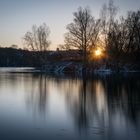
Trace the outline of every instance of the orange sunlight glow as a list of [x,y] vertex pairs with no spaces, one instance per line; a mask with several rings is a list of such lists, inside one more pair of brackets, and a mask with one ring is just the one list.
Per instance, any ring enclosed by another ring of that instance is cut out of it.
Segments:
[[99,47],[92,49],[90,52],[90,59],[93,60],[97,60],[105,58],[106,54],[105,56],[105,52],[104,48]]
[[101,50],[97,49],[96,51],[95,49],[95,54],[96,56],[100,56],[101,54]]

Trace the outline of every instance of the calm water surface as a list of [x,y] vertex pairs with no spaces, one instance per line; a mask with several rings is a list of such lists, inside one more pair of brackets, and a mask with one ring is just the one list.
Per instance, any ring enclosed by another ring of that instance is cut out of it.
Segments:
[[27,73],[17,73],[10,73],[10,71],[5,72],[4,70],[0,72],[0,140],[22,139],[27,140],[54,140],[99,140],[116,140],[120,139],[127,140],[140,140],[140,76],[137,74],[119,75],[95,76],[89,79],[63,76],[53,76],[43,74]]

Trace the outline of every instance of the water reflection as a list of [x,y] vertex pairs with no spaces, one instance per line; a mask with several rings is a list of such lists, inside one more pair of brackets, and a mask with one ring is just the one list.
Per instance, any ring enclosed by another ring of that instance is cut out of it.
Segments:
[[[118,75],[114,76],[108,76],[103,78],[99,77],[94,77],[93,81],[92,79],[86,80],[85,76],[82,80],[78,80],[78,84],[73,84],[73,82],[66,86],[66,83],[63,83],[62,81],[57,84],[61,85],[60,84],[64,85],[64,86],[63,90],[68,94],[66,97],[68,109],[70,111],[74,121],[75,126],[78,128],[79,132],[93,134],[103,135],[107,137],[107,138],[112,137],[114,138],[112,139],[119,138],[125,138],[129,139],[134,138],[137,131],[139,132],[139,126],[140,120],[139,122],[140,112],[139,108],[140,106],[140,85],[139,76],[128,76],[124,77],[122,75]],[[73,95],[71,88],[69,90],[69,88],[72,83],[74,88],[77,88],[78,92],[76,98],[75,96],[75,92]],[[136,132],[136,128],[138,128],[137,130]]]
[[46,75],[37,75],[39,76],[35,76],[31,77],[30,86],[31,86],[28,92],[30,93],[28,94],[27,95],[26,100],[27,108],[31,108],[31,111],[33,111],[33,115],[38,115],[38,114],[43,117],[45,117],[45,113],[47,104],[47,97],[48,93],[47,88],[48,88],[47,83]]
[[[10,74],[0,74],[0,89],[3,93],[0,93],[0,101],[4,100],[1,102],[0,113],[7,112],[5,116],[8,114],[10,115],[12,114],[7,108],[6,99],[14,104],[18,104],[20,107],[18,108],[14,106],[12,107],[17,111],[13,113],[15,118],[21,118],[20,113],[24,114],[25,117],[23,118],[24,122],[31,122],[29,123],[25,123],[23,128],[22,129],[27,133],[25,128],[29,127],[36,128],[40,128],[40,134],[28,130],[28,133],[33,135],[33,137],[39,136],[37,137],[39,138],[41,134],[45,140],[46,138],[59,139],[116,139],[138,139],[140,136],[140,78],[139,74],[126,76],[122,75],[94,76],[91,78],[84,77],[82,78],[59,77],[47,75],[31,74]],[[13,91],[18,94],[11,94]],[[7,127],[9,127],[8,123],[5,122]],[[0,118],[0,122],[4,121]],[[22,123],[17,125],[23,125]],[[11,126],[15,128],[15,125]]]

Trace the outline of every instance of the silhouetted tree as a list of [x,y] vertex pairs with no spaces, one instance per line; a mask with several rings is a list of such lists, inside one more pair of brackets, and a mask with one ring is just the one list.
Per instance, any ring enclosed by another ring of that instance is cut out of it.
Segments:
[[102,29],[101,33],[102,31],[102,38],[104,42],[104,45],[106,49],[106,50],[108,54],[113,47],[111,49],[109,45],[110,44],[110,40],[109,40],[111,35],[109,34],[113,31],[114,31],[117,25],[114,24],[116,24],[115,17],[117,13],[117,8],[114,4],[113,0],[110,0],[108,4],[109,5],[104,4],[101,10],[100,16],[101,20],[101,25]]
[[74,16],[73,22],[69,24],[68,25],[67,27],[68,33],[65,34],[65,44],[70,48],[77,48],[83,51],[83,57],[84,63],[86,66],[87,60],[87,53],[89,49],[95,46],[96,42],[98,39],[99,30],[100,24],[100,20],[95,20],[92,16],[89,9],[88,8],[84,8],[84,9],[80,7],[77,12],[76,12],[73,14]]
[[126,36],[127,30],[124,23],[124,20],[123,19],[119,22],[117,19],[116,22],[113,23],[112,27],[113,28],[109,30],[111,31],[109,31],[107,40],[108,42],[108,46],[106,48],[108,52],[108,54],[112,57],[110,58],[114,57],[116,60],[123,52],[123,50],[125,46],[126,40]]
[[127,46],[125,47],[125,51],[130,53],[131,52],[136,52],[136,51],[140,52],[140,11],[133,12],[131,11],[127,13],[129,14],[128,15],[126,21],[126,25],[128,33],[127,34]]
[[108,43],[106,48],[108,52],[109,55],[117,61],[118,59],[122,60],[122,58],[121,58],[123,54],[128,55],[130,56],[133,61],[134,57],[136,60],[135,55],[139,56],[138,55],[140,52],[140,11],[134,12],[130,11],[132,12],[128,12],[128,14],[126,18],[122,17],[120,20],[116,20],[112,25],[112,28],[109,30],[107,39]]
[[[24,39],[25,44],[28,49],[29,47],[29,50],[40,52],[46,52],[50,44],[50,41],[48,39],[50,34],[50,30],[48,26],[45,23],[43,24],[38,27],[35,25],[32,26],[32,30],[30,33],[30,31],[25,34]],[[43,62],[46,61],[46,54],[45,57],[41,56],[41,58]]]

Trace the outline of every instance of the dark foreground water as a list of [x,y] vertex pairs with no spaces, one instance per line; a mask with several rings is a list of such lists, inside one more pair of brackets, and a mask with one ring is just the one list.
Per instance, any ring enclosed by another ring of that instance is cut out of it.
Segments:
[[140,78],[139,74],[97,76],[95,76],[89,79],[83,78],[85,79],[63,76],[53,76],[30,73],[21,73],[10,73],[10,70],[6,72],[4,70],[0,72],[0,140],[17,140],[55,140],[121,140],[119,139],[128,140],[140,140]]

